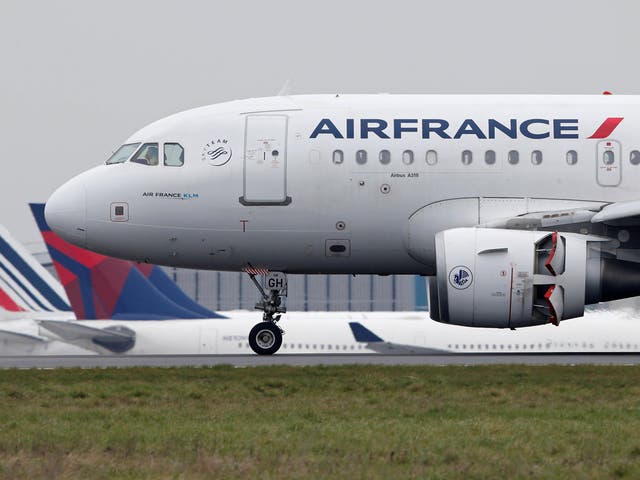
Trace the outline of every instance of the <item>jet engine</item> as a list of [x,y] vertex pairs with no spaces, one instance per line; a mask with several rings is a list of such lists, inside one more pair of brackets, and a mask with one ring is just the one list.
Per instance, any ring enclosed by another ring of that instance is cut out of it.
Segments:
[[511,230],[478,228],[457,228],[439,232],[436,236],[437,275],[429,281],[429,299],[431,318],[437,321],[466,326],[504,328],[512,328],[551,323],[558,324],[563,320],[583,316],[585,304],[589,304],[640,295],[640,265],[607,257],[601,248],[608,238],[560,232]]

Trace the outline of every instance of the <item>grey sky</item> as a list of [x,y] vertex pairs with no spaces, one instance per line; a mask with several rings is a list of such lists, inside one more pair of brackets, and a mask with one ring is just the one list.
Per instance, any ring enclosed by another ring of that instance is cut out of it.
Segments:
[[0,4],[0,137],[3,156],[0,178],[0,222],[35,250],[40,239],[27,207],[28,201],[45,201],[49,194],[68,178],[101,162],[131,133],[150,122],[177,111],[227,100],[276,94],[287,79],[291,79],[296,93],[346,92],[351,93],[599,93],[604,90],[629,94],[640,94],[637,30],[640,3],[631,0],[597,1],[590,0],[386,1],[325,0],[317,2],[293,1],[116,1],[102,2],[72,1],[40,2],[5,0]]

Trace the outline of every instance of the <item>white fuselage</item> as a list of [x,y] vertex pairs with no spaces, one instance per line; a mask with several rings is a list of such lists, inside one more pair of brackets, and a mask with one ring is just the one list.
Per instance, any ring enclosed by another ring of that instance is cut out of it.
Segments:
[[53,195],[47,205],[47,219],[54,230],[69,241],[107,255],[160,264],[207,269],[240,270],[249,265],[292,273],[324,273],[435,274],[434,235],[444,229],[482,224],[532,211],[598,207],[611,202],[637,199],[640,176],[640,96],[518,96],[316,95],[243,100],[187,111],[156,122],[132,135],[126,143],[157,143],[161,153],[166,144],[180,143],[184,150],[184,166],[164,166],[162,152],[157,166],[130,162],[99,166],[69,181]]
[[[356,341],[348,323],[357,321],[392,346],[384,352],[411,353],[588,353],[636,352],[640,350],[640,317],[630,310],[597,310],[588,312],[583,318],[565,322],[559,327],[548,325],[516,330],[500,330],[446,325],[427,319],[423,312],[294,312],[287,314],[283,344],[279,353],[308,354],[356,354],[377,352],[370,343]],[[90,327],[103,328],[114,326],[124,326],[134,331],[136,336],[135,345],[124,355],[205,354],[252,354],[246,334],[255,322],[255,312],[235,311],[226,313],[230,319],[159,321],[119,321],[105,320],[76,322]],[[96,345],[78,340],[76,344],[63,342],[38,327],[37,321],[2,322],[1,328],[29,335],[50,338],[49,342],[35,343],[12,341],[0,338],[0,354],[25,354],[40,355],[55,354],[110,353]]]

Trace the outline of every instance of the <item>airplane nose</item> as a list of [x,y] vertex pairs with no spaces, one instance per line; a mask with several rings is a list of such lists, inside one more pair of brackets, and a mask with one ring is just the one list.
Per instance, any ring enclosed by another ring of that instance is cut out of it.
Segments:
[[86,248],[86,192],[84,183],[81,178],[76,177],[59,187],[50,197],[46,203],[45,208],[45,218],[50,228],[63,239],[82,248]]

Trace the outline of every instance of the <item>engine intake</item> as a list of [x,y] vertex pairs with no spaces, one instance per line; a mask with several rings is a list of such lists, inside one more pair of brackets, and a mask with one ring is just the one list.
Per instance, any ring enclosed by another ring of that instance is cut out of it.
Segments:
[[438,321],[467,326],[503,328],[512,328],[552,323],[557,324],[562,320],[583,316],[585,304],[624,298],[640,294],[640,266],[634,263],[603,257],[600,247],[606,238],[569,233],[473,228],[458,228],[439,232],[436,237],[437,276],[430,280],[429,289],[431,318]]

